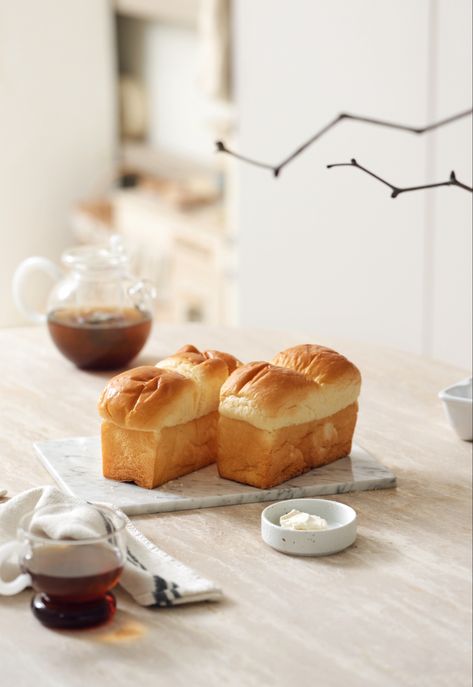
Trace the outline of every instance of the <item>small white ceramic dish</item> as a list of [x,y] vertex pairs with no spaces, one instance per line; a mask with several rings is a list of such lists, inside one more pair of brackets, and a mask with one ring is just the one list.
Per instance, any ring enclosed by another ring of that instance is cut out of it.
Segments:
[[[356,540],[357,522],[357,516],[355,510],[345,504],[325,499],[304,498],[302,499],[292,499],[275,503],[265,508],[261,516],[261,534],[264,542],[277,550],[287,554],[302,556],[321,556],[336,553],[350,546]],[[293,509],[320,516],[325,519],[328,525],[327,529],[314,531],[296,531],[284,528],[279,525],[280,517]]]
[[470,441],[473,440],[473,411],[472,388],[472,379],[470,378],[461,381],[439,392],[439,398],[443,401],[447,416],[453,428],[461,439]]

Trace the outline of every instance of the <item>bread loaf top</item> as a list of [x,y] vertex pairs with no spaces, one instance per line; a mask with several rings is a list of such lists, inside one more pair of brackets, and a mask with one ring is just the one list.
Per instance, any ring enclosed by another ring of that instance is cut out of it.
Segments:
[[232,355],[215,351],[207,351],[201,352],[193,346],[185,346],[172,356],[161,361],[155,366],[138,367],[121,373],[110,380],[100,396],[98,407],[101,417],[124,428],[145,431],[158,431],[163,428],[185,423],[217,410],[221,386],[231,372],[240,364]]
[[224,362],[227,368],[228,374],[232,373],[237,367],[241,365],[241,362],[231,354],[211,349],[200,351],[193,345],[187,344],[179,349],[175,354],[157,363],[157,367],[165,367],[170,369],[176,366],[189,364],[189,366],[193,365],[197,365],[208,360],[218,360]]
[[197,387],[199,392],[194,415],[195,419],[218,409],[220,389],[228,377],[240,364],[238,360],[229,354],[213,350],[200,351],[192,345],[186,345],[180,349],[173,355],[159,362],[156,367],[178,373],[184,377],[193,381]]
[[124,428],[147,431],[155,431],[161,428],[186,422],[193,418],[197,407],[198,391],[193,381],[177,373],[152,366],[142,366],[126,371],[115,376],[108,382],[100,397],[98,406],[99,412],[103,419],[110,421]]
[[272,431],[286,426],[301,424],[328,417],[356,402],[360,391],[361,377],[359,370],[343,356],[332,350],[321,346],[308,344],[293,347],[277,354],[271,363],[263,362],[256,362],[241,366],[232,373],[221,388],[219,411],[221,415],[234,419],[243,420],[261,429]]

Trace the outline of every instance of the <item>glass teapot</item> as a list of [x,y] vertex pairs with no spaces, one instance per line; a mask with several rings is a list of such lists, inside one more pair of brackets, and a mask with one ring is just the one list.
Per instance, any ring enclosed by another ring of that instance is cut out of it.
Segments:
[[[51,261],[42,257],[32,257],[25,260],[18,266],[13,279],[13,295],[17,308],[30,320],[37,323],[46,323],[53,341],[62,354],[81,368],[94,369],[114,369],[122,367],[137,355],[144,345],[150,333],[156,293],[151,282],[131,277],[128,272],[129,261],[120,236],[112,236],[108,244],[73,248],[62,254],[61,263],[69,270],[65,273]],[[34,270],[41,270],[57,281],[48,297],[47,314],[40,313],[29,307],[24,297],[27,279]]]

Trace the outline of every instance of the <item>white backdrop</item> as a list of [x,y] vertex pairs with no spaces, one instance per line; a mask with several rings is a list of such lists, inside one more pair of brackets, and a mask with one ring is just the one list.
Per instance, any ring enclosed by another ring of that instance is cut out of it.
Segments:
[[17,0],[10,2],[0,0],[0,326],[22,322],[14,308],[10,292],[11,278],[16,265],[25,257],[35,254],[56,258],[72,240],[68,226],[71,204],[109,185],[115,146],[115,104],[112,79],[113,63],[111,15],[108,0],[83,0],[73,2],[61,0]]
[[[347,161],[352,157],[400,187],[447,179],[452,168],[464,182],[471,184],[471,118],[424,137],[349,122],[341,124],[285,169],[279,179],[273,179],[270,172],[237,164],[238,196],[236,220],[239,244],[239,318],[242,325],[301,328],[328,333],[389,345],[469,367],[471,358],[471,195],[456,188],[407,194],[391,200],[389,190],[355,169],[326,170],[326,163]],[[398,0],[394,3],[387,0],[297,0],[237,0],[235,4],[234,59],[238,134],[233,144],[243,153],[276,163],[341,110],[420,126],[468,107],[471,102],[471,7],[468,0]]]

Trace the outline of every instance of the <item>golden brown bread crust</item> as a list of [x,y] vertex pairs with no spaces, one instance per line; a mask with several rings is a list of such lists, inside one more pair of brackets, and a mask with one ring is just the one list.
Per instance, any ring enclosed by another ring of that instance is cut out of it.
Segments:
[[220,390],[228,375],[241,363],[231,355],[216,351],[200,351],[193,346],[187,345],[182,348],[175,354],[157,363],[157,367],[178,373],[194,382],[198,393],[195,406],[190,416],[183,417],[181,422],[186,422],[191,419],[205,415],[218,409]]
[[217,410],[221,386],[228,376],[240,363],[231,355],[215,351],[201,351],[189,345],[184,347],[174,355],[160,362],[155,366],[144,366],[126,371],[112,378],[103,391],[99,401],[98,409],[102,418],[125,428],[143,431],[156,431],[165,427],[186,423],[201,416]]
[[341,379],[350,380],[356,383],[361,383],[361,376],[359,370],[349,361],[344,356],[329,348],[313,344],[302,344],[285,350],[277,354],[272,361],[273,365],[289,368],[307,376],[319,384],[339,383]]
[[357,415],[357,403],[350,406],[329,417],[303,424],[283,427],[272,432],[260,429],[246,422],[220,416],[218,432],[218,469],[221,477],[266,489],[282,483],[313,468],[329,463],[349,454]]
[[254,362],[240,367],[228,378],[221,388],[219,410],[221,415],[247,421],[261,428],[271,429],[296,422],[302,422],[306,419],[298,419],[302,409],[306,408],[310,401],[315,389],[314,383],[308,377],[289,369],[275,366],[266,362]]
[[[263,488],[268,488],[313,468],[349,454],[356,419],[361,377],[356,367],[336,351],[307,343],[279,353],[271,363],[259,362],[242,365],[233,356],[217,351],[200,351],[189,344],[154,367],[136,368],[116,376],[109,382],[100,399],[99,409],[104,421],[102,428],[103,472],[110,479],[134,481],[141,486],[152,488],[213,462],[217,456],[220,476]],[[220,420],[216,411],[220,393]]]
[[122,481],[132,481],[142,487],[150,489],[199,469],[215,461],[216,453],[216,437],[218,413],[215,412],[187,423],[173,427],[166,428],[159,432],[128,430],[109,422],[102,423],[101,440],[102,440],[103,474],[106,478]]
[[259,362],[243,365],[231,374],[221,389],[219,410],[220,414],[218,434],[218,468],[221,476],[262,488],[269,488],[310,469],[347,455],[350,451],[356,421],[361,378],[358,369],[343,356],[330,349],[318,345],[305,344],[288,349],[276,355],[271,363]]
[[217,351],[201,351],[189,345],[153,367],[145,366],[126,371],[112,378],[102,392],[98,407],[104,421],[102,425],[102,460],[104,476],[113,479],[131,481],[150,488],[203,467],[216,459],[216,438],[220,387],[229,374],[241,363],[231,355]]
[[110,380],[101,394],[98,406],[99,412],[103,419],[113,422],[119,426],[136,430],[153,431],[161,427],[175,425],[192,419],[197,403],[197,389],[191,380],[175,372],[151,366],[143,366],[120,373]]
[[200,352],[194,345],[187,344],[179,349],[171,358],[176,358],[187,359],[197,364],[204,362],[209,359],[215,359],[223,361],[227,367],[228,374],[231,374],[241,363],[239,360],[230,354],[211,349]]
[[303,392],[312,386],[311,380],[295,371],[283,367],[279,367],[267,362],[252,362],[238,368],[227,380],[221,388],[221,399],[233,395],[244,396],[250,392],[262,403],[277,404],[278,395],[297,388]]
[[241,366],[231,374],[221,389],[219,411],[223,416],[248,422],[256,427],[270,431],[286,426],[314,421],[333,414],[355,402],[359,395],[361,379],[358,369],[343,356],[330,349],[313,345],[302,345],[286,350],[274,357],[273,363],[257,362]]

